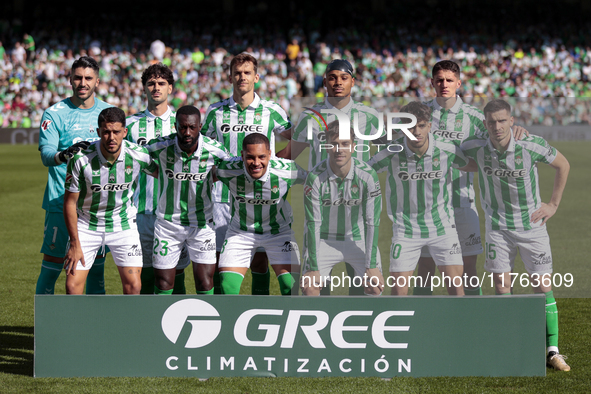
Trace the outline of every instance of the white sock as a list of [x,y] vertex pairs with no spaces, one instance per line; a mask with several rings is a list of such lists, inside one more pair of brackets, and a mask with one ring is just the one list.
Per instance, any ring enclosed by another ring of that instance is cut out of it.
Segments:
[[547,349],[547,354],[552,351],[558,353],[559,353],[558,348],[559,347],[553,346],[549,346]]

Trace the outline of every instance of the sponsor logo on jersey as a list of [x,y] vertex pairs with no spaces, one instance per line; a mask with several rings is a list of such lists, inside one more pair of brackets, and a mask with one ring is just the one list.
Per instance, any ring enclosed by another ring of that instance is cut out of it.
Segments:
[[166,176],[170,179],[178,180],[179,181],[201,181],[205,180],[208,174],[209,173],[196,173],[176,172],[176,174],[173,170],[167,169],[165,171]]
[[228,124],[224,124],[220,128],[222,133],[226,134],[230,132],[240,133],[249,132],[249,133],[256,132],[263,133],[265,128],[261,125],[236,124],[231,126]]
[[262,197],[261,193],[256,193],[255,196],[255,198],[259,199],[263,198]]
[[41,129],[44,131],[46,131],[47,130],[49,126],[52,122],[51,120],[44,120],[41,125]]
[[143,137],[139,137],[136,142],[136,144],[141,146],[146,144],[147,142],[147,138]]
[[238,193],[239,192],[243,192],[245,191],[245,187],[243,186],[237,186]]
[[450,249],[451,249],[449,253],[451,254],[449,255],[460,254],[461,254],[461,249],[458,243],[454,243],[451,247]]
[[131,182],[127,183],[123,183],[119,184],[113,183],[109,183],[104,185],[96,184],[92,184],[90,187],[92,192],[97,193],[103,191],[122,191],[129,190],[131,187]]
[[418,164],[420,165],[417,165],[417,171],[419,172],[423,172],[423,168],[422,165]]
[[189,163],[183,163],[183,170],[184,172],[188,172],[190,171],[190,167]]
[[137,245],[132,245],[130,248],[130,252],[128,252],[128,256],[142,256],[142,251],[140,247],[136,244]]
[[304,187],[304,194],[305,196],[309,196],[311,193],[313,189],[311,186],[307,185],[305,186]]
[[291,252],[295,250],[297,250],[297,245],[296,245],[290,241],[286,241],[282,246],[281,252]]
[[68,183],[72,180],[73,176],[72,174],[68,173],[66,174],[65,183]]
[[64,109],[67,107],[60,102],[49,108],[51,111],[56,112],[60,110],[60,109]]
[[93,170],[92,173],[93,176],[99,176],[100,174],[100,170]]
[[436,130],[432,132],[435,135],[441,137],[445,139],[458,140],[460,140],[464,138],[464,133],[462,132],[458,132],[443,130]]
[[281,199],[280,198],[274,199],[260,199],[260,197],[256,198],[248,198],[241,196],[235,196],[235,200],[239,203],[245,203],[253,205],[275,205],[279,203]]
[[203,243],[203,245],[198,249],[201,251],[215,251],[216,247],[215,239],[212,243],[212,239],[206,239]]
[[465,243],[465,246],[481,245],[481,237],[479,236],[477,237],[475,233],[473,233],[469,235],[468,239]]
[[405,171],[402,171],[398,173],[399,178],[403,181],[414,180],[421,180],[440,179],[443,177],[443,173],[440,169],[439,171],[419,172],[409,173]]
[[171,163],[171,164],[175,162],[175,158],[173,157],[167,157],[167,163]]
[[486,166],[483,170],[487,176],[493,175],[497,177],[512,178],[523,178],[528,174],[526,169],[517,170],[499,169],[494,169],[490,167]]
[[109,183],[114,183],[116,181],[115,178],[115,174],[110,174],[109,177]]
[[541,253],[534,262],[535,265],[543,265],[550,264],[552,263],[552,259],[551,255],[547,255],[547,253],[543,252],[545,253]]
[[361,199],[352,199],[348,200],[343,198],[339,198],[333,201],[330,199],[323,199],[322,202],[322,206],[338,206],[342,205],[349,206],[354,206],[361,205],[362,201]]
[[131,166],[127,166],[125,170],[125,173],[129,175],[133,172],[133,167]]

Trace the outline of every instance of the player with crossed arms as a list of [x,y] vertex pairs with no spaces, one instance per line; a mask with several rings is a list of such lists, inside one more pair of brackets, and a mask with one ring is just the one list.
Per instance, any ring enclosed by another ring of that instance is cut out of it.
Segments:
[[322,279],[327,277],[335,265],[342,261],[346,261],[354,268],[356,277],[361,277],[366,294],[379,295],[383,289],[383,280],[378,242],[381,207],[381,192],[377,173],[367,164],[352,157],[355,144],[353,129],[350,129],[349,139],[339,139],[339,122],[335,121],[328,125],[326,140],[332,147],[328,152],[328,158],[317,166],[308,174],[304,189],[305,223],[304,246],[304,264],[302,280],[302,291],[304,295],[320,295],[320,290],[323,286]]
[[[514,260],[518,251],[530,276],[530,282],[535,293],[544,293],[546,297],[546,320],[547,364],[557,370],[566,371],[570,370],[558,348],[558,323],[557,308],[551,285],[552,257],[546,223],[556,212],[562,198],[570,167],[566,158],[542,138],[532,135],[522,140],[515,140],[511,129],[515,121],[511,114],[511,106],[503,100],[493,100],[484,107],[485,123],[489,137],[485,140],[472,138],[462,143],[461,147],[467,155],[476,161],[478,166],[481,204],[486,216],[485,270],[493,273],[496,295],[510,295]],[[543,203],[540,196],[537,162],[546,163],[556,170],[552,194],[549,203]]]
[[233,199],[231,219],[221,251],[219,265],[222,294],[239,294],[241,284],[250,264],[251,256],[258,247],[263,247],[277,276],[281,295],[291,295],[294,284],[299,283],[299,251],[291,228],[292,218],[291,208],[286,199],[291,186],[295,184],[303,184],[307,174],[294,161],[272,157],[269,139],[261,133],[251,133],[243,139],[242,156],[221,163],[217,170],[217,178],[228,187]]

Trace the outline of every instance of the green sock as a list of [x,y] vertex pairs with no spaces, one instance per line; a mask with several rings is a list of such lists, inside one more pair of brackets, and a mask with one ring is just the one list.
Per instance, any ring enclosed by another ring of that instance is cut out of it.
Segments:
[[140,294],[154,294],[154,271],[153,267],[143,267],[141,274],[141,285],[142,285]]
[[473,296],[482,295],[482,291],[480,287],[474,289],[470,288],[464,288],[464,291],[465,295]]
[[553,291],[545,293],[546,299],[546,338],[547,346],[558,346],[558,335],[559,331],[558,326],[558,320],[557,307],[555,299],[553,296]]
[[[349,287],[349,295],[364,295],[364,288],[362,287],[353,286]],[[355,271],[353,267],[349,264],[345,263],[346,272],[348,277],[350,277],[352,281],[355,276]]]
[[104,266],[106,258],[103,257],[95,259],[95,260],[90,270],[89,270],[86,282],[86,294],[89,295],[93,294],[96,295],[98,294],[101,295],[105,294]]
[[423,287],[417,286],[413,288],[413,295],[418,296],[429,296],[433,293],[431,288],[429,287]]
[[266,273],[262,273],[252,272],[252,295],[269,295],[270,277],[270,273],[268,269]]
[[214,294],[222,294],[221,284],[220,275],[219,271],[216,270],[213,277],[213,281],[214,285],[213,290],[214,288]]
[[277,277],[279,284],[281,295],[292,295],[292,289],[296,291],[293,295],[297,295],[297,286],[293,286],[299,282],[299,273],[290,273],[286,272],[286,273],[281,274]]
[[228,271],[220,272],[220,278],[221,288],[222,294],[239,294],[242,281],[243,281],[244,277],[242,274],[236,272]]
[[154,294],[159,295],[170,295],[173,293],[173,289],[166,290],[162,290],[160,289],[156,286],[154,286]]
[[207,294],[212,295],[214,294],[214,290],[212,287],[212,289],[205,291],[201,291],[197,290],[196,293],[199,294]]
[[63,269],[63,264],[55,263],[50,262],[43,260],[41,270],[36,286],[36,294],[54,294],[55,284],[60,274]]
[[183,271],[182,273],[178,274],[175,275],[175,280],[174,284],[173,293],[171,294],[177,294],[182,295],[186,294],[185,279],[185,272]]

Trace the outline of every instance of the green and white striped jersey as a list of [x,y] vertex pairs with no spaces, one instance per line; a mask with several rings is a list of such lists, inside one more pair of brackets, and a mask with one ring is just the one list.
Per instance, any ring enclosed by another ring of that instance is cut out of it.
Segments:
[[[431,129],[433,133],[442,139],[453,143],[458,146],[465,140],[472,137],[476,137],[486,139],[488,135],[484,123],[484,115],[482,111],[476,107],[463,102],[464,101],[457,95],[455,105],[448,110],[441,107],[435,99],[424,103],[432,108]],[[452,167],[451,172],[452,204],[454,208],[465,207],[469,207],[474,204],[475,194],[473,185],[474,179],[474,173],[460,171]]]
[[118,159],[112,165],[105,159],[100,150],[100,140],[90,145],[88,149],[78,153],[68,163],[65,185],[65,189],[73,193],[79,193],[77,208],[79,226],[95,231],[114,232],[136,228],[135,219],[137,210],[133,203],[133,195],[140,172],[152,173],[157,170],[157,166],[146,149],[124,139]]
[[460,146],[466,155],[472,158],[477,162],[479,170],[479,181],[481,205],[486,214],[486,230],[504,230],[523,231],[532,229],[535,225],[530,222],[531,214],[541,207],[538,175],[536,163],[540,162],[548,164],[552,163],[558,152],[541,137],[531,135],[524,139],[516,142],[511,132],[511,139],[507,150],[502,154],[495,149],[490,139],[484,140],[474,138],[466,141]]
[[[175,132],[175,114],[169,106],[165,114],[159,117],[155,116],[147,109],[143,112],[134,115],[127,118],[126,125],[128,129],[127,140],[134,142],[141,146],[153,139],[163,137],[171,134]],[[145,174],[140,174],[136,191],[134,197],[134,202],[138,209],[138,214],[155,214],[157,205],[158,180]]]
[[190,156],[179,147],[176,133],[149,142],[146,146],[159,167],[159,181],[158,202],[156,214],[158,218],[184,226],[204,228],[213,221],[213,210],[211,190],[213,180],[211,169],[230,157],[226,149],[216,141],[199,134],[198,149]]
[[[310,145],[310,152],[308,170],[312,170],[317,165],[328,158],[328,154],[326,149],[320,150],[321,144],[326,144],[326,126],[336,119],[336,115],[330,114],[322,114],[323,109],[338,110],[327,100],[321,104],[317,104],[312,107],[313,111],[309,109],[304,110],[300,115],[298,119],[297,124],[292,135],[292,140],[308,144]],[[350,99],[349,103],[340,110],[349,116],[352,127],[354,124],[354,116],[358,117],[359,132],[364,135],[382,135],[384,131],[379,129],[379,124],[378,113],[373,109]],[[359,161],[366,162],[370,159],[369,146],[368,149],[359,149],[353,153],[353,157],[357,158]],[[369,145],[369,141],[355,139],[358,145],[362,144]],[[314,112],[321,113],[322,119]],[[309,136],[308,124],[311,125]],[[327,122],[325,126],[323,119]]]
[[[292,126],[287,115],[281,106],[271,101],[263,100],[256,93],[253,101],[247,108],[243,109],[234,101],[233,97],[213,104],[208,108],[201,131],[202,134],[221,143],[234,156],[241,156],[243,139],[248,135],[255,132],[263,134],[269,138],[272,154],[275,155],[275,134],[280,134],[284,131],[289,130]],[[214,190],[214,201],[226,203],[230,202],[228,189],[225,185],[216,183]]]
[[410,238],[429,238],[447,234],[455,225],[454,215],[448,183],[449,179],[449,167],[462,167],[468,164],[468,160],[458,146],[441,140],[429,132],[429,147],[423,156],[419,158],[408,148],[405,137],[399,139],[394,142],[403,146],[404,150],[399,153],[392,153],[387,150],[380,150],[368,163],[379,173],[388,169],[386,193],[388,217],[393,221],[393,234]]
[[292,219],[292,211],[290,205],[286,200],[289,191],[293,184],[303,184],[308,173],[297,165],[294,161],[280,158],[272,158],[269,162],[266,173],[260,178],[255,180],[248,173],[241,157],[235,157],[221,163],[217,170],[217,176],[219,180],[229,187],[232,197],[231,219],[229,227],[235,230],[259,234],[277,234],[291,227]]
[[344,179],[334,174],[327,159],[314,168],[308,175],[304,187],[305,226],[304,241],[304,246],[307,250],[306,257],[312,270],[318,270],[317,252],[321,239],[328,240],[351,241],[365,241],[366,268],[375,268],[378,251],[378,239],[381,210],[381,192],[377,173],[367,164],[352,157],[350,171]]

